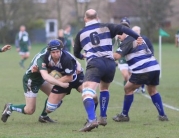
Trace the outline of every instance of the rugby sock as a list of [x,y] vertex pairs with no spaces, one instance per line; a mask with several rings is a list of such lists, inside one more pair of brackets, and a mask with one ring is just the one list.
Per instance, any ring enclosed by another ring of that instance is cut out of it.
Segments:
[[100,99],[99,97],[100,105],[100,115],[101,117],[105,117],[108,115],[106,113],[109,101],[109,98],[110,96],[108,91],[101,91],[100,94]]
[[95,112],[98,105],[98,103],[99,102],[95,103]]
[[133,93],[132,95],[125,95],[124,98],[123,107],[122,114],[128,116],[128,113],[134,98],[134,97]]
[[62,100],[58,103],[57,108],[59,108],[63,102]]
[[47,116],[46,110],[46,106],[48,98],[45,100],[45,103],[44,108],[41,114],[41,116]]
[[23,65],[25,60],[27,59],[25,58],[24,58],[20,61],[21,65]]
[[144,83],[141,87],[143,90],[145,88],[145,84]]
[[156,107],[158,111],[159,115],[164,116],[165,115],[164,111],[161,97],[159,93],[157,93],[151,96],[151,98],[153,103]]
[[124,87],[127,82],[127,81],[124,80],[123,85],[124,83]]
[[95,119],[95,109],[94,111],[95,104],[93,99],[92,98],[88,98],[84,100],[83,103],[85,108],[88,115],[89,122],[90,121],[96,120]]
[[24,112],[24,108],[26,105],[25,104],[17,105],[12,105],[14,104],[10,105],[10,110],[18,112],[25,114],[27,114]]

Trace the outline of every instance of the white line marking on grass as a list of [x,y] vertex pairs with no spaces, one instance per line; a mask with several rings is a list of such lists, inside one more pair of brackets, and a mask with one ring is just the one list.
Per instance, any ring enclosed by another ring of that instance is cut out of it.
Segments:
[[[179,111],[179,108],[174,107],[165,103],[163,103],[163,107],[164,106],[167,108],[177,111]],[[149,99],[151,99],[151,97],[150,96],[146,94],[142,94],[143,96]],[[122,86],[123,86],[123,84],[119,82],[115,81],[113,81],[114,83],[119,85]]]

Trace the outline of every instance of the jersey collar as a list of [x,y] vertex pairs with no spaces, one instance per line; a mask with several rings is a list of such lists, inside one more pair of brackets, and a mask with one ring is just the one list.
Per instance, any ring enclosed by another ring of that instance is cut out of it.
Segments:
[[51,66],[61,67],[61,63],[60,62],[62,55],[62,50],[61,53],[60,58],[57,63],[56,65],[52,58],[50,54],[48,58],[50,65],[51,63]]
[[88,26],[93,24],[100,23],[95,19],[93,20],[86,22],[85,26]]

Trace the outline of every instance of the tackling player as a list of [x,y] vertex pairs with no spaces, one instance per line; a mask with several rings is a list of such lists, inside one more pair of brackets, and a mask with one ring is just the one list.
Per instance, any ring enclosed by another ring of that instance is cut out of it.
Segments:
[[[60,81],[49,75],[47,69],[47,65],[44,61],[44,59],[46,55],[48,52],[47,48],[45,48],[35,56],[31,62],[30,66],[29,67],[23,77],[23,82],[24,94],[26,102],[26,104],[19,104],[19,105],[8,103],[9,104],[5,104],[1,119],[4,122],[6,122],[8,118],[14,110],[15,111],[21,113],[30,115],[34,113],[35,112],[36,104],[36,99],[39,89],[43,91],[48,97],[50,93],[53,86],[52,85],[52,84],[66,88],[69,86],[69,83],[64,82],[66,83]],[[38,72],[32,72],[32,68],[35,66],[38,66]],[[59,42],[59,48],[64,46],[62,44],[62,43]]]

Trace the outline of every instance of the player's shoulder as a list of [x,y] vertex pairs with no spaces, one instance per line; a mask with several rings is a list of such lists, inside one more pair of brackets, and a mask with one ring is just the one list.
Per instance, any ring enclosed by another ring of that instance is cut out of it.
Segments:
[[61,60],[67,62],[69,60],[75,59],[73,55],[69,52],[64,50],[62,50]]

